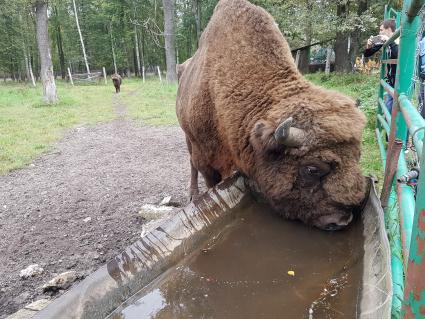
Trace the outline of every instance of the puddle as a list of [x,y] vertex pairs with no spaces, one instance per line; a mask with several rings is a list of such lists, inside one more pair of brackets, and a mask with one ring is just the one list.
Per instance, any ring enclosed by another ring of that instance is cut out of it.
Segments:
[[268,206],[255,203],[236,213],[236,220],[199,249],[175,267],[165,273],[128,300],[111,314],[107,319],[139,319],[150,318],[154,319],[213,318],[221,319],[274,318],[334,318],[357,318],[362,274],[363,248],[362,222],[358,220],[346,230],[338,232],[325,232],[307,227],[300,223],[287,221],[273,213]]

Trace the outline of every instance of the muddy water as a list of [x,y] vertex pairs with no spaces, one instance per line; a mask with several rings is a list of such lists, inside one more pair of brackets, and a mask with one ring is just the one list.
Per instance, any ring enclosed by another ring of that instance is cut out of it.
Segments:
[[166,273],[142,290],[113,313],[109,318],[141,319],[146,318],[164,319],[197,318],[237,319],[258,318],[356,318],[359,301],[362,269],[363,243],[362,228],[360,220],[344,231],[329,233],[307,227],[299,223],[286,221],[274,213],[266,205],[254,204],[237,213],[235,221],[202,247],[177,266]]

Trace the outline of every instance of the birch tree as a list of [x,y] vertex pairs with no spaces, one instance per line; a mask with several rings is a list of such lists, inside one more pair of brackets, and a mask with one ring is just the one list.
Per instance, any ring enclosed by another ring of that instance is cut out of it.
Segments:
[[90,70],[86,53],[85,47],[81,30],[79,23],[77,11],[75,0],[73,0],[74,13],[75,15],[76,23],[79,35],[83,53],[85,63],[86,67],[87,73],[90,74]]
[[176,66],[175,43],[174,16],[175,18],[175,4],[174,0],[163,0],[164,16],[164,30],[165,42],[166,64],[167,69],[166,78],[168,83],[173,83],[177,82]]
[[50,47],[48,31],[47,3],[47,2],[43,0],[38,0],[35,2],[36,14],[36,34],[39,53],[40,57],[41,67],[41,78],[43,86],[43,98],[45,102],[50,104],[58,101],[54,76]]
[[116,58],[114,45],[114,41],[112,33],[112,23],[110,23],[110,27],[109,28],[110,32],[110,36],[112,52],[113,61],[114,69],[114,73],[116,74],[118,73],[117,69]]

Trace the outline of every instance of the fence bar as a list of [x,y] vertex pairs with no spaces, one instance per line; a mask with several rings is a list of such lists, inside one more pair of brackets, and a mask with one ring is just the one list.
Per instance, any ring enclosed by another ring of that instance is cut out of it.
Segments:
[[401,31],[399,27],[398,29],[396,29],[392,36],[383,44],[383,48],[385,48],[390,44],[394,42],[400,35]]
[[391,313],[393,318],[400,318],[400,315],[402,306],[404,286],[404,279],[403,262],[401,254],[402,250],[401,239],[400,234],[399,211],[395,192],[393,187],[390,195],[387,209],[385,211],[385,217],[387,233],[390,242],[391,258],[391,268],[393,288],[392,305]]
[[[421,173],[418,180],[415,212],[413,221],[412,238],[409,252],[408,264],[406,278],[406,285],[404,293],[403,318],[423,318],[425,306],[425,223],[425,174]],[[423,170],[425,166],[425,155],[422,155],[420,166]]]
[[378,114],[377,117],[377,118],[380,122],[382,126],[387,133],[387,135],[389,135],[390,129],[389,125],[386,120],[382,115]]
[[394,99],[394,88],[389,85],[385,80],[381,79],[380,82],[380,83],[386,92],[392,96]]
[[[413,225],[411,243],[409,253],[405,284],[404,299],[402,311],[402,318],[424,318],[425,302],[425,229],[425,198],[424,179],[422,174],[419,181],[416,206]],[[421,20],[418,16],[414,17],[406,15],[411,13],[417,11],[418,3],[424,4],[424,0],[419,1],[415,0],[404,0],[403,5],[401,21],[402,32],[400,36],[399,59],[403,63],[399,63],[397,71],[395,88],[398,95],[405,94],[406,98],[411,98],[412,92],[412,79],[414,75],[415,66],[415,58],[417,45],[416,36],[421,24]],[[406,136],[407,130],[404,119],[399,120],[397,130],[397,136]],[[421,158],[421,165],[425,165],[424,155],[422,153]],[[412,117],[408,116],[407,119],[412,121]]]
[[384,181],[383,182],[381,197],[380,198],[382,207],[387,208],[389,196],[394,182],[394,178],[398,165],[398,160],[400,156],[400,152],[403,144],[401,140],[396,139],[391,147],[388,148],[388,160],[386,161]]
[[[413,223],[413,219],[415,208],[415,195],[412,187],[403,183],[397,182],[397,190],[398,200],[400,211],[401,237],[402,246],[403,252],[403,256],[404,268],[406,271],[410,245]],[[407,164],[405,159],[403,153],[400,154],[398,165],[397,174],[397,178],[399,178],[408,172]]]
[[388,110],[383,100],[384,99],[379,98],[378,100],[379,104],[380,105],[384,115],[385,115],[385,116],[387,123],[391,123],[391,115]]
[[376,127],[375,132],[379,148],[381,155],[381,157],[383,164],[382,168],[386,166],[386,152],[379,129],[377,128]]
[[390,8],[389,12],[391,12],[391,11],[395,14],[397,14],[397,10],[396,12],[393,8]]
[[407,124],[411,135],[419,158],[421,158],[423,149],[423,142],[425,126],[425,120],[421,116],[417,110],[408,99],[405,94],[401,94],[399,98],[400,109]]

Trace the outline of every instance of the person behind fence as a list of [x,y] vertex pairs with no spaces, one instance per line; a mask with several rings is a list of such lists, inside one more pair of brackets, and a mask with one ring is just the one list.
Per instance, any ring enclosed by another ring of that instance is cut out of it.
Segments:
[[116,93],[119,93],[120,92],[120,88],[122,81],[122,79],[120,75],[116,73],[112,75],[111,78],[113,82],[114,86],[116,90]]
[[[364,57],[369,57],[381,49],[383,45],[393,34],[395,32],[396,26],[395,20],[391,19],[388,19],[383,21],[380,27],[379,35],[370,37],[367,42],[366,48],[364,52]],[[393,88],[395,84],[396,72],[397,64],[387,64],[386,82]],[[394,41],[386,47],[387,59],[398,59],[398,46]],[[385,104],[387,108],[390,113],[392,112],[393,98],[390,94],[386,94]]]
[[419,42],[418,47],[418,71],[417,71],[419,82],[418,106],[418,110],[423,118],[425,119],[425,36],[423,36],[422,40]]

